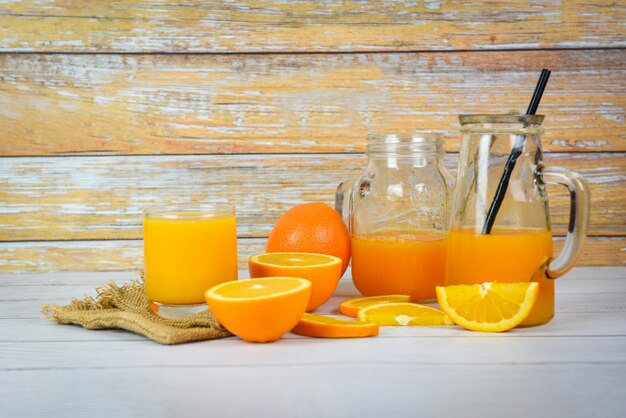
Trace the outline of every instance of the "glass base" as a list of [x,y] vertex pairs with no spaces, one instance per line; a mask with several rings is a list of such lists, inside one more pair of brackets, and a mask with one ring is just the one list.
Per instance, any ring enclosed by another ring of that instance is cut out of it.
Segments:
[[519,328],[526,328],[538,326],[546,324],[550,322],[554,317],[554,315],[551,316],[547,318],[542,318],[538,321],[536,318],[534,322],[527,322],[527,320],[524,320],[521,324],[516,327]]
[[207,304],[181,305],[172,305],[162,304],[151,300],[150,305],[151,310],[160,317],[166,319],[174,319],[193,315],[208,309]]

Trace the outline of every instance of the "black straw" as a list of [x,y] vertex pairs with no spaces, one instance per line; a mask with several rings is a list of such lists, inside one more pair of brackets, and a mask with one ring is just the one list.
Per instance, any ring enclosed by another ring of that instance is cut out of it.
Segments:
[[527,115],[535,115],[540,102],[546,86],[551,73],[551,71],[546,69],[542,69],[541,74],[530,102],[526,112]]
[[[505,164],[503,174],[497,187],[495,196],[489,209],[483,229],[481,234],[490,234],[496,217],[504,198],[512,172],[518,158],[522,153],[524,142],[523,136],[519,135]],[[534,91],[533,95],[526,112],[527,115],[535,115],[551,73],[550,70],[542,69],[540,76]]]

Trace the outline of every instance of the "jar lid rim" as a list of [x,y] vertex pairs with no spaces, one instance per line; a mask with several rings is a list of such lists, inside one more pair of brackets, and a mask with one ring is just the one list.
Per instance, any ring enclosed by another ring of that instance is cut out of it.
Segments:
[[439,133],[427,131],[415,131],[411,132],[389,133],[369,133],[367,136],[367,143],[390,144],[407,145],[411,144],[420,145],[428,145],[432,144],[439,145],[442,141]]
[[507,114],[465,114],[463,115],[459,115],[459,120],[462,126],[463,125],[485,123],[500,123],[507,124],[518,123],[528,125],[540,125],[543,121],[545,115]]
[[370,134],[367,138],[367,148],[368,154],[401,154],[424,153],[443,154],[444,150],[443,142],[438,133],[426,132],[410,132],[399,134]]

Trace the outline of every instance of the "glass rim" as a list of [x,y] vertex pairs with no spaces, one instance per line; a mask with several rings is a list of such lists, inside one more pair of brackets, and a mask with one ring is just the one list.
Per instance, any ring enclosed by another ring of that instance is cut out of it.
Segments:
[[534,114],[536,115],[516,114],[463,114],[458,116],[461,125],[488,123],[516,124],[533,125],[541,125],[545,115]]
[[368,155],[405,155],[409,156],[414,153],[427,154],[439,154],[444,152],[443,147],[443,141],[440,133],[431,131],[424,131],[416,130],[410,131],[409,130],[396,133],[371,133],[367,135],[367,149]]
[[379,141],[392,144],[396,143],[399,144],[406,144],[413,143],[417,144],[441,141],[441,133],[432,131],[408,130],[395,133],[385,133],[375,132],[367,134],[367,141]]
[[206,203],[208,204],[169,205],[153,207],[144,210],[144,217],[156,219],[205,219],[223,217],[231,215],[235,215],[236,211],[234,205],[219,203]]

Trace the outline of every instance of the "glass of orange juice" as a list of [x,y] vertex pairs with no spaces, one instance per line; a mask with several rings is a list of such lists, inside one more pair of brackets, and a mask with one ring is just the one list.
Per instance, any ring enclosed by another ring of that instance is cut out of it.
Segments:
[[[540,140],[542,115],[460,115],[463,134],[447,250],[446,285],[473,284],[487,282],[519,282],[536,281],[539,285],[539,294],[532,311],[522,324],[526,326],[542,324],[550,321],[554,314],[554,281],[574,266],[585,239],[589,214],[589,193],[585,180],[578,174],[562,167],[544,167]],[[563,251],[554,261],[551,226],[546,188],[547,183],[565,185],[569,191],[571,205],[569,226]],[[517,158],[506,189],[501,188],[501,179],[515,144],[524,144],[521,153]],[[491,214],[497,191],[505,190],[504,197],[495,218]]]
[[146,213],[144,219],[144,254],[146,295],[154,311],[163,317],[182,316],[206,309],[204,294],[206,290],[214,285],[238,279],[236,220],[235,209],[231,206],[223,204],[157,208]]

